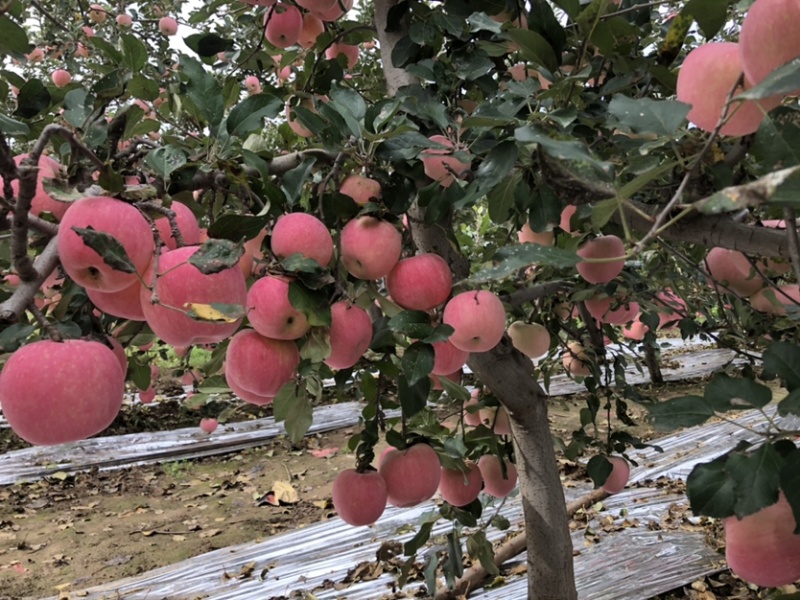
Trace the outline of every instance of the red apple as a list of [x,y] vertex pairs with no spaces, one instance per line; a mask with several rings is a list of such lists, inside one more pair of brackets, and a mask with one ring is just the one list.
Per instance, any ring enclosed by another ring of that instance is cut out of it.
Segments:
[[379,465],[379,474],[385,479],[389,504],[401,508],[414,506],[432,498],[439,486],[441,474],[441,467],[437,453],[428,444],[418,443],[405,450],[392,449],[383,456]]
[[86,294],[95,306],[103,312],[109,315],[120,318],[137,321],[145,321],[145,317],[140,299],[141,295],[142,286],[139,281],[135,281],[133,285],[118,291],[112,292],[104,292],[97,290],[86,288]]
[[715,247],[710,250],[705,259],[709,275],[717,282],[721,283],[739,296],[748,296],[754,293],[764,285],[764,280],[757,273],[745,255],[738,251]]
[[432,179],[436,180],[443,187],[449,187],[455,181],[456,177],[463,178],[472,166],[469,162],[464,162],[452,155],[456,145],[442,134],[429,137],[430,141],[451,149],[427,148],[420,153],[420,158],[423,163],[425,174]]
[[200,422],[199,426],[201,430],[205,433],[210,434],[217,430],[219,424],[217,419],[213,418],[203,418]]
[[323,362],[333,369],[343,369],[353,367],[369,348],[373,333],[371,320],[367,312],[360,308],[345,301],[338,301],[331,306],[331,318],[330,337],[331,353]]
[[329,231],[325,224],[314,216],[303,213],[291,213],[279,217],[273,229],[271,239],[271,248],[276,257],[283,258],[298,253],[315,260],[323,267],[327,266],[333,255],[333,242]]
[[441,376],[445,376],[453,373],[459,370],[466,362],[469,356],[469,352],[457,348],[448,340],[437,342],[432,343],[434,351],[434,364],[432,374]]
[[303,27],[298,42],[300,46],[306,49],[312,48],[315,45],[318,38],[325,30],[324,24],[320,18],[309,12],[303,15]]
[[284,278],[272,276],[265,276],[255,281],[247,294],[247,305],[248,319],[252,327],[260,334],[266,337],[282,340],[292,340],[301,338],[311,327],[305,315],[294,307],[289,300],[289,291],[290,283]]
[[299,352],[294,342],[267,338],[250,329],[245,329],[238,332],[231,340],[228,347],[226,357],[225,376],[230,388],[244,400],[256,404],[264,404],[271,401],[284,384],[292,380],[296,374],[296,369],[300,361]]
[[339,192],[351,198],[359,205],[364,205],[371,201],[380,200],[382,192],[381,186],[379,182],[373,179],[356,174],[352,174],[345,178],[340,187]]
[[156,394],[154,387],[151,385],[145,390],[138,389],[138,394],[140,403],[145,404],[149,404],[153,402],[155,398]]
[[665,290],[656,294],[654,300],[655,304],[663,310],[659,310],[659,329],[664,328],[670,328],[676,326],[678,321],[686,316],[686,304],[684,300],[678,296],[670,289],[666,288]]
[[352,70],[358,62],[359,52],[359,46],[351,45],[340,43],[333,43],[326,49],[325,56],[328,60],[338,60],[338,56],[344,56],[346,60],[346,67],[348,70]]
[[500,459],[493,455],[484,455],[478,460],[478,465],[484,481],[484,492],[498,498],[504,498],[516,487],[517,481],[517,471],[515,465],[507,460],[502,460],[506,468],[506,476],[504,479]]
[[[740,55],[739,44],[731,42],[713,42],[700,45],[689,52],[680,69],[677,81],[677,99],[692,106],[687,116],[688,120],[702,130],[709,132],[714,131],[720,119],[726,99],[739,78],[743,69]],[[772,97],[762,100],[731,103],[727,113],[729,117],[720,131],[721,135],[739,136],[755,133],[766,113],[781,103],[781,97]],[[734,96],[744,90],[740,86],[734,93]]]
[[477,498],[481,490],[483,483],[483,478],[480,470],[477,464],[471,461],[467,461],[466,465],[468,469],[466,473],[456,469],[449,469],[442,467],[439,487],[439,491],[445,501],[454,506],[459,507],[469,504]]
[[349,11],[353,6],[353,0],[338,0],[331,9],[314,9],[313,14],[322,20],[328,22],[336,21]]
[[518,233],[518,239],[520,243],[529,243],[546,246],[550,246],[554,244],[555,236],[553,231],[538,232],[534,232],[530,226],[526,222]]
[[[156,335],[164,341],[174,346],[185,346],[219,342],[232,335],[239,327],[241,319],[231,322],[202,321],[191,318],[187,313],[189,303],[206,305],[214,303],[245,306],[247,291],[242,271],[236,266],[208,276],[187,261],[198,250],[200,246],[187,246],[173,250],[168,250],[160,255],[156,288],[159,304],[151,304],[152,292],[144,286],[140,293],[140,300],[147,323]],[[152,265],[144,275],[144,282],[150,287],[155,279]]]
[[131,286],[138,281],[136,273],[128,273],[114,269],[106,263],[100,255],[85,244],[83,240],[72,228],[91,228],[113,236],[124,248],[137,273],[144,273],[154,255],[154,243],[149,224],[138,210],[131,205],[113,198],[100,196],[83,198],[71,204],[62,218],[58,240],[58,248],[61,264],[71,279],[83,287],[106,292],[120,291]]
[[[61,220],[64,214],[69,207],[71,203],[58,201],[53,198],[45,191],[43,181],[45,179],[56,178],[61,169],[61,165],[57,161],[50,157],[45,155],[41,155],[38,165],[39,169],[35,194],[31,202],[31,207],[30,211],[33,215],[38,216],[45,212],[50,212],[57,220]],[[10,184],[15,195],[19,194],[19,180],[15,179]],[[14,157],[14,161],[18,167],[29,154],[22,154]],[[0,189],[2,189],[4,179],[0,176]]]
[[506,314],[502,303],[495,293],[484,290],[464,292],[453,297],[446,305],[443,312],[443,323],[451,326],[456,331],[448,338],[455,347],[468,352],[485,352],[491,349],[499,343],[505,331]]
[[133,20],[132,16],[126,13],[122,13],[117,15],[115,19],[117,23],[120,27],[124,27],[127,28],[132,26]]
[[619,256],[619,259],[593,263],[579,262],[576,266],[578,273],[588,282],[594,284],[610,282],[621,272],[625,261],[625,254],[624,245],[621,239],[613,235],[607,235],[587,242],[581,246],[577,252],[578,256],[584,259],[612,259]]
[[[181,233],[185,245],[195,245],[201,243],[201,230],[197,219],[190,209],[184,204],[176,201],[171,202],[170,209],[175,212],[175,218],[179,232]],[[156,217],[155,223],[161,239],[168,249],[173,250],[177,247],[177,243],[172,234],[171,226],[167,217],[162,215]]]
[[588,356],[583,345],[577,342],[571,342],[567,344],[567,348],[562,357],[562,363],[566,371],[573,376],[587,376],[591,374],[591,370],[588,364]]
[[386,287],[393,301],[402,307],[411,310],[428,311],[444,303],[450,295],[452,288],[452,274],[446,261],[437,254],[427,253],[400,260],[389,273],[386,279]]
[[399,231],[390,223],[371,216],[362,216],[348,222],[342,230],[340,242],[341,259],[348,272],[356,278],[368,280],[379,279],[387,275],[397,263],[400,257],[402,249],[402,237]]
[[265,29],[265,36],[271,45],[284,49],[297,43],[303,30],[303,19],[302,14],[298,8],[290,4],[283,2],[277,2],[265,15],[266,28]]
[[123,398],[125,374],[118,359],[110,348],[99,342],[80,340],[68,340],[61,342],[43,340],[28,344],[15,351],[6,362],[0,375],[0,406],[10,426],[18,436],[33,444],[50,445],[72,442],[94,435],[109,426],[119,412]]
[[[770,72],[800,55],[800,42],[796,34],[796,26],[800,19],[800,4],[795,0],[758,0],[752,4],[742,22],[739,38],[739,48],[742,66],[747,80],[754,85],[761,83]],[[800,94],[800,88],[791,93]]]
[[508,333],[514,347],[531,359],[538,358],[548,352],[551,342],[551,338],[549,332],[543,325],[536,323],[527,323],[520,321],[516,321],[509,326]]
[[470,412],[465,409],[470,406],[479,404],[479,397],[480,393],[477,388],[471,391],[470,396],[470,400],[464,404],[463,419],[466,426],[476,427],[482,424],[480,411]]
[[387,501],[387,486],[382,476],[376,471],[359,472],[354,469],[348,469],[339,473],[334,481],[332,491],[332,499],[335,510],[344,521],[350,525],[355,526],[371,525],[384,513]]
[[71,82],[72,78],[71,74],[67,70],[63,69],[57,69],[52,73],[51,78],[53,83],[56,87],[63,88]]
[[630,477],[630,465],[624,458],[612,456],[606,459],[612,463],[612,471],[605,482],[602,486],[603,490],[610,494],[615,494],[621,491],[627,484]]
[[159,30],[163,35],[168,36],[173,36],[177,34],[178,28],[178,24],[175,18],[166,16],[160,19],[158,25]]
[[107,18],[107,14],[106,10],[102,5],[98,4],[91,4],[88,14],[89,19],[95,23],[101,24],[105,22]]

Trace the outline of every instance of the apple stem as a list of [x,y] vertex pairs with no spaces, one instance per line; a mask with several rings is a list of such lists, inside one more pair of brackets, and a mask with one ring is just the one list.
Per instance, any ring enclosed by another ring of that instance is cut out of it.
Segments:
[[27,308],[32,314],[39,325],[42,329],[50,338],[53,342],[62,342],[64,339],[60,331],[51,323],[47,319],[40,309],[36,306],[34,302],[30,302]]

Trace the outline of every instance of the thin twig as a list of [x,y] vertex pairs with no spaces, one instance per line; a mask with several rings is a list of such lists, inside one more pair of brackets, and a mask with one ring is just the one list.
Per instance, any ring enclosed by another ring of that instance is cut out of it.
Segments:
[[789,244],[789,251],[793,268],[797,282],[800,283],[800,240],[798,239],[796,213],[794,207],[786,207],[784,210],[784,219],[786,223],[786,231]]
[[60,331],[51,323],[47,319],[40,309],[36,305],[33,301],[27,307],[32,314],[39,325],[52,341],[61,342],[63,341],[63,337]]

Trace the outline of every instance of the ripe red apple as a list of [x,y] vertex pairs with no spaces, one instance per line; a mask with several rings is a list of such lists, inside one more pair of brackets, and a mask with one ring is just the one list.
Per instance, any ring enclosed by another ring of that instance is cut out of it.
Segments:
[[495,293],[484,290],[464,292],[453,297],[446,305],[443,312],[443,323],[452,326],[455,330],[449,339],[454,346],[462,350],[470,352],[485,352],[491,349],[499,343],[505,331],[506,314],[502,303]]
[[337,0],[296,0],[297,5],[308,11],[325,11],[333,9],[339,1]]
[[[190,209],[184,204],[180,202],[174,201],[171,204],[170,209],[175,212],[175,218],[179,232],[181,233],[185,245],[196,245],[201,243],[201,230],[197,219]],[[177,242],[173,236],[169,221],[166,216],[161,215],[156,218],[155,223],[161,239],[169,250],[174,250],[177,246]]]
[[112,351],[117,359],[124,374],[127,374],[128,362],[126,352],[120,342],[115,338],[110,336],[106,336],[106,340]]
[[71,74],[67,70],[63,69],[58,69],[52,72],[51,78],[53,83],[56,87],[63,88],[71,82],[72,78]]
[[122,13],[117,15],[115,19],[117,23],[120,27],[124,27],[127,28],[132,26],[133,20],[132,16],[126,13]]
[[92,4],[88,13],[89,19],[94,22],[100,24],[105,22],[107,18],[107,13],[105,9],[102,5],[98,4]]
[[332,22],[337,20],[346,14],[353,6],[353,0],[340,0],[335,3],[331,9],[316,9],[311,12],[325,22]]
[[[711,132],[715,129],[722,113],[726,98],[740,76],[743,68],[740,55],[739,44],[731,42],[713,42],[700,45],[688,53],[680,69],[677,81],[677,99],[692,106],[686,118],[703,131]],[[728,111],[730,117],[720,131],[722,135],[739,136],[755,133],[767,112],[781,103],[781,97],[773,97],[758,101],[747,101],[740,103],[732,103]],[[735,93],[736,95],[743,90],[740,86]],[[745,87],[750,87],[748,81]]]
[[340,187],[339,192],[351,198],[359,205],[364,205],[371,201],[380,200],[382,192],[381,186],[379,182],[373,179],[356,174],[352,174],[345,178]]
[[200,422],[199,427],[204,433],[211,434],[217,429],[219,424],[217,418],[203,418]]
[[290,283],[284,278],[272,276],[265,276],[255,281],[247,293],[247,305],[248,319],[252,327],[260,334],[266,337],[282,340],[292,340],[301,338],[311,327],[305,315],[294,307],[289,300],[289,289]]
[[469,504],[477,498],[483,485],[483,478],[480,470],[477,464],[471,461],[467,461],[466,465],[469,470],[465,473],[457,469],[449,469],[442,467],[439,487],[439,491],[445,501],[454,506],[459,507]]
[[86,228],[90,227],[113,236],[120,242],[138,273],[143,273],[149,265],[154,253],[154,243],[149,224],[136,208],[129,204],[110,197],[99,196],[83,198],[71,204],[62,218],[57,244],[61,263],[70,278],[83,287],[108,292],[119,291],[133,285],[138,280],[136,274],[112,269],[99,254],[86,245],[72,227]]
[[86,294],[95,306],[103,312],[114,317],[136,321],[145,321],[145,316],[142,307],[140,298],[142,287],[141,283],[137,280],[131,286],[115,292],[104,292],[97,290],[86,288]]
[[432,384],[432,390],[443,390],[444,386],[442,385],[441,378],[446,378],[455,383],[460,385],[463,373],[461,369],[457,369],[457,370],[451,373],[443,375],[429,374]]
[[432,498],[439,486],[441,474],[441,467],[437,453],[428,444],[418,443],[405,450],[392,449],[383,456],[379,465],[379,472],[386,483],[387,493],[387,502],[392,505],[401,508],[414,506]]
[[546,246],[550,246],[554,244],[555,236],[553,231],[548,231],[539,233],[534,231],[526,222],[518,233],[518,239],[520,243],[529,243]]
[[154,387],[151,385],[145,390],[138,389],[138,394],[140,403],[145,404],[149,404],[153,402],[155,398],[156,394]]
[[[38,165],[39,169],[35,195],[32,200],[30,212],[36,216],[40,216],[44,212],[51,212],[57,220],[61,220],[64,214],[69,207],[71,203],[58,201],[53,198],[45,191],[43,181],[45,179],[56,178],[62,166],[54,159],[45,155],[41,155]],[[14,157],[14,161],[18,167],[29,154],[21,154]],[[15,195],[19,194],[19,180],[15,179],[10,184]],[[0,176],[0,189],[2,189],[4,179]]]
[[470,391],[470,400],[464,404],[463,419],[466,426],[476,427],[482,424],[480,411],[470,412],[466,410],[468,406],[477,405],[479,402],[480,391],[476,388]]
[[304,213],[291,213],[279,217],[273,229],[271,239],[271,248],[276,257],[283,258],[298,253],[308,258],[315,260],[323,267],[327,266],[333,255],[333,242],[330,232],[322,221],[311,215]]
[[585,243],[577,250],[577,255],[584,259],[611,259],[619,256],[619,259],[595,263],[579,262],[576,266],[578,273],[588,282],[594,284],[610,282],[621,272],[625,261],[625,252],[624,245],[621,239],[614,235],[599,237]]
[[353,526],[371,525],[383,514],[387,501],[387,488],[386,483],[378,471],[359,472],[354,469],[348,469],[339,473],[334,481],[332,491],[332,501],[335,509],[343,521]]
[[168,36],[173,36],[177,34],[178,28],[178,24],[175,18],[166,16],[160,19],[158,25],[159,30],[163,35]]
[[567,344],[567,348],[562,357],[562,363],[566,371],[573,376],[587,376],[591,374],[591,370],[588,364],[588,356],[583,345],[578,342],[571,342]]
[[543,325],[536,323],[527,323],[520,321],[516,321],[508,327],[508,333],[514,347],[528,357],[533,359],[538,358],[548,352],[551,342],[551,338],[549,332]]
[[[196,320],[187,315],[187,304],[210,304],[214,303],[244,306],[246,302],[247,289],[241,270],[236,266],[208,276],[187,262],[200,246],[186,246],[164,252],[160,255],[156,288],[159,304],[152,304],[152,291],[146,287],[141,288],[140,299],[147,323],[156,335],[164,341],[174,346],[189,346],[198,344],[219,342],[233,334],[239,327],[241,318],[231,323]],[[146,284],[151,287],[155,279],[152,264],[143,277]]]
[[253,75],[245,76],[244,85],[249,95],[255,95],[261,93],[262,89],[261,83],[257,77]]
[[458,349],[448,340],[432,343],[434,351],[434,365],[432,370],[432,374],[441,376],[445,376],[453,373],[459,370],[467,362],[470,352]]
[[775,288],[771,286],[766,286],[754,294],[750,298],[750,302],[753,308],[759,311],[779,316],[787,315],[787,306],[796,306],[800,304],[800,286],[797,284],[782,284]]
[[739,577],[758,586],[769,587],[776,587],[790,584],[800,579],[800,535],[793,534],[796,523],[791,507],[781,491],[776,503],[741,519],[735,516],[724,519],[726,550],[726,559],[731,570]]
[[642,322],[641,322],[638,317],[629,325],[623,327],[623,337],[636,341],[641,341],[649,330],[649,327]]
[[425,175],[435,180],[443,187],[449,187],[455,181],[456,177],[463,178],[472,166],[469,162],[464,162],[452,155],[456,145],[442,134],[429,137],[430,141],[451,149],[427,148],[420,153],[420,158],[423,163]]
[[326,49],[325,56],[328,60],[338,60],[338,56],[344,56],[346,60],[346,67],[348,70],[352,70],[358,62],[359,54],[359,48],[358,46],[341,43],[333,43]]
[[452,292],[452,274],[446,261],[437,254],[425,253],[401,260],[394,266],[387,276],[386,281],[386,287],[393,301],[402,307],[411,310],[428,311],[444,303]]
[[267,338],[250,329],[244,329],[235,334],[229,344],[226,357],[225,377],[231,389],[245,401],[260,405],[271,401],[284,384],[292,380],[295,376],[300,356],[295,342]]
[[507,410],[502,406],[497,407],[488,407],[480,410],[480,418],[482,423],[489,429],[498,435],[511,435],[510,419]]
[[331,318],[330,337],[331,353],[323,362],[333,369],[344,369],[352,367],[362,357],[369,347],[373,333],[371,320],[367,312],[360,308],[345,301],[338,301],[331,306]]
[[[709,275],[718,282],[724,285],[739,296],[748,296],[754,293],[763,286],[764,282],[763,278],[759,276],[745,255],[738,251],[715,247],[710,250],[705,259]],[[714,285],[713,281],[709,283]]]
[[502,466],[499,458],[493,455],[484,455],[478,460],[478,465],[484,481],[484,492],[498,498],[504,498],[516,487],[517,481],[517,470],[514,464],[504,459],[503,459],[506,469],[506,478],[503,477]]
[[118,359],[110,348],[99,342],[80,340],[68,340],[61,342],[43,340],[28,344],[15,351],[6,362],[0,375],[0,406],[10,426],[19,437],[33,444],[50,445],[72,442],[94,435],[109,426],[119,412],[123,399],[125,374]]
[[341,232],[340,247],[341,258],[347,271],[356,278],[368,280],[379,279],[387,275],[397,263],[400,257],[402,249],[402,235],[389,221],[383,221],[371,216],[362,216],[348,222]]
[[320,18],[309,12],[303,14],[303,27],[298,42],[300,46],[306,49],[312,48],[315,45],[318,38],[325,30],[324,24]]
[[[795,0],[759,0],[752,4],[742,22],[739,38],[739,48],[743,69],[747,80],[754,85],[758,84],[772,71],[800,55],[800,43],[796,35],[796,26],[800,19],[800,4]],[[791,93],[800,94],[800,88]]]
[[298,8],[290,4],[283,2],[277,2],[265,15],[266,28],[265,29],[265,36],[271,45],[284,49],[297,43],[303,30],[303,19],[302,14]]
[[624,458],[611,456],[606,459],[612,463],[612,471],[605,483],[601,486],[603,490],[610,494],[615,494],[621,491],[627,484],[630,477],[630,465]]
[[684,300],[678,296],[670,289],[666,288],[665,290],[656,294],[654,298],[654,303],[659,307],[666,310],[659,311],[659,329],[664,328],[670,328],[676,326],[678,321],[682,319],[686,316],[686,304]]
[[267,229],[262,229],[255,237],[249,240],[244,243],[244,253],[239,262],[240,269],[246,278],[253,274],[256,262],[264,259],[264,254],[261,249],[263,241],[267,233]]
[[571,227],[571,220],[577,210],[577,205],[568,205],[561,211],[560,222],[559,227],[564,231],[568,233],[572,232]]

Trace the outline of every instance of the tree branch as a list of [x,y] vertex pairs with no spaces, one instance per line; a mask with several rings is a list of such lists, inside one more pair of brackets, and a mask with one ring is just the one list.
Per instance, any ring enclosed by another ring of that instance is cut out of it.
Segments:
[[35,278],[29,281],[22,281],[10,298],[0,304],[0,323],[14,323],[33,300],[34,296],[48,276],[54,271],[58,264],[59,260],[57,249],[58,236],[54,236],[49,241],[42,253],[37,257],[33,264],[36,272]]
[[383,70],[387,85],[387,96],[394,97],[401,88],[417,83],[417,79],[405,69],[394,65],[391,56],[391,51],[387,52],[382,49],[387,48],[393,49],[400,40],[407,34],[407,15],[398,21],[390,22],[389,13],[399,4],[401,0],[375,0],[375,23],[378,39],[382,50],[381,55]]

